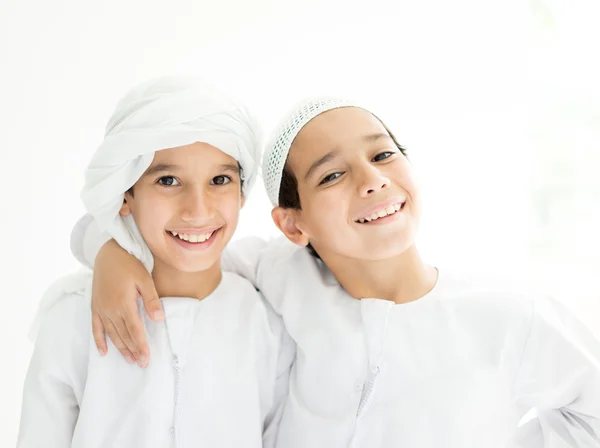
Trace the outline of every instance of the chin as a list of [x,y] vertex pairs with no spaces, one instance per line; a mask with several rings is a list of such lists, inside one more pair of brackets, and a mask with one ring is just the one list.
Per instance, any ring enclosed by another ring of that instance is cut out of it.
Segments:
[[188,273],[194,273],[208,270],[210,268],[215,264],[217,260],[213,259],[205,259],[199,260],[198,259],[194,260],[191,259],[185,260],[180,259],[176,260],[171,260],[171,263],[169,263],[172,267],[178,271]]
[[405,241],[396,239],[395,241],[390,241],[383,244],[372,245],[361,252],[361,258],[376,261],[391,259],[400,256],[413,246],[414,242],[413,240]]

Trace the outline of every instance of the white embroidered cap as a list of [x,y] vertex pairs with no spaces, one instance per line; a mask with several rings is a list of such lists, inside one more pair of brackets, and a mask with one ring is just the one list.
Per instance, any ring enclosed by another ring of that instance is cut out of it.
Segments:
[[271,203],[276,207],[279,203],[279,192],[283,171],[291,145],[302,128],[311,120],[323,112],[342,107],[361,107],[351,101],[333,97],[320,97],[302,101],[293,108],[284,118],[267,143],[263,157],[262,170],[264,185]]

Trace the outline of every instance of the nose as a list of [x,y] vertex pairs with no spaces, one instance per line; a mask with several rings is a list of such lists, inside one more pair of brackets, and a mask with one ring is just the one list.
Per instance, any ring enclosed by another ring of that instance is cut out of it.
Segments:
[[180,215],[182,220],[188,223],[193,224],[200,223],[208,218],[212,216],[212,208],[209,196],[204,188],[190,188],[182,192],[181,203],[181,210]]
[[359,169],[358,179],[358,192],[361,197],[367,197],[384,189],[390,187],[390,179],[377,167],[370,164],[366,164]]

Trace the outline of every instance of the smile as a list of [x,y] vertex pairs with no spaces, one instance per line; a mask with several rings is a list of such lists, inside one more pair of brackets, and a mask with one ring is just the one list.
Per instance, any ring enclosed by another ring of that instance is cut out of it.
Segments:
[[405,202],[401,202],[386,206],[374,211],[368,215],[358,219],[354,222],[363,223],[375,221],[382,218],[393,215],[400,211],[404,208]]
[[179,238],[181,240],[191,243],[202,243],[208,240],[213,234],[216,230],[207,233],[201,234],[193,234],[179,233],[172,231],[167,231],[175,237]]

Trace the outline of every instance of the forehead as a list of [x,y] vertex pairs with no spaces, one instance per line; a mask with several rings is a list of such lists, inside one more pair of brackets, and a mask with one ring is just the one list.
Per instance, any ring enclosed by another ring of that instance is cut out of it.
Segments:
[[374,134],[387,133],[387,131],[380,121],[372,114],[366,110],[354,107],[345,107],[328,111],[319,115],[306,124],[298,134],[290,149],[289,156],[294,165],[301,159],[306,162],[319,157],[335,149],[354,147],[363,140],[365,136]]
[[152,164],[168,162],[184,166],[188,165],[191,161],[198,161],[208,165],[215,163],[219,164],[228,163],[236,163],[235,159],[214,146],[207,143],[200,142],[196,142],[191,144],[172,148],[163,149],[155,152],[154,158]]

